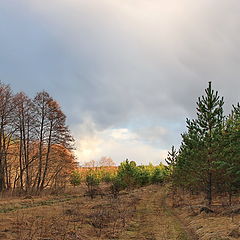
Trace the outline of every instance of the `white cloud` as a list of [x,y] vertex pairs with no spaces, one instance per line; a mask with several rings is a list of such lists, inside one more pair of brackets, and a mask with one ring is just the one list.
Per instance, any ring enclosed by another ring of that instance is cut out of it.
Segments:
[[139,137],[137,135],[129,131],[129,129],[125,128],[122,128],[118,129],[114,129],[106,130],[106,134],[116,140],[127,140],[127,141],[131,140],[135,140]]
[[80,125],[76,128],[74,132],[77,140],[76,143],[77,150],[75,152],[80,164],[92,160],[99,160],[103,156],[109,156],[118,164],[123,161],[127,158],[131,160],[135,160],[139,164],[148,164],[150,161],[154,164],[158,164],[165,159],[167,154],[167,150],[154,147],[144,141],[142,137],[126,128],[122,129],[109,129],[97,130],[96,124],[88,118]]

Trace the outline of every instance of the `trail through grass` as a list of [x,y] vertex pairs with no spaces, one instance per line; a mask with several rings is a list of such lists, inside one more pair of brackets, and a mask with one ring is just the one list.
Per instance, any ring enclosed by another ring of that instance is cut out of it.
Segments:
[[163,189],[156,186],[155,188],[146,189],[143,195],[142,199],[137,207],[136,211],[136,215],[133,220],[128,226],[119,239],[122,240],[128,240],[132,239],[141,240],[189,240],[196,239],[194,235],[189,232],[179,218],[176,217],[173,212],[166,204],[166,195]]

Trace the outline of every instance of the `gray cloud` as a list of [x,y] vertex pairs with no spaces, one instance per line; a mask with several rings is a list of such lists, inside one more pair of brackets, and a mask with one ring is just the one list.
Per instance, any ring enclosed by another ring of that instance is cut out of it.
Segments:
[[[179,134],[184,128],[185,117],[193,117],[195,112],[197,97],[203,93],[203,89],[207,87],[207,82],[211,80],[215,88],[225,96],[227,112],[232,104],[239,101],[238,90],[240,86],[240,59],[239,55],[240,43],[240,5],[238,0],[221,1],[217,0],[210,1],[206,0],[198,1],[185,0],[180,3],[176,0],[165,1],[153,0],[140,0],[136,1],[122,0],[113,1],[109,0],[104,0],[100,2],[96,0],[64,0],[42,1],[18,0],[8,1],[1,1],[0,14],[0,30],[2,34],[0,41],[0,79],[11,84],[16,91],[24,90],[31,95],[42,89],[48,90],[62,105],[69,118],[69,123],[73,128],[84,120],[85,116],[91,116],[98,129],[128,127],[137,132],[139,128],[149,128],[162,127],[168,129],[168,136],[160,144],[167,146],[180,140]],[[143,141],[147,136],[142,133]]]

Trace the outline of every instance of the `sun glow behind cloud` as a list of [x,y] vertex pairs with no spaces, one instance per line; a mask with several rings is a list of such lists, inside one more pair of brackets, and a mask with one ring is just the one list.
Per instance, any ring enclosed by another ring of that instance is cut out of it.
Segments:
[[119,163],[127,158],[133,160],[137,160],[139,164],[146,164],[150,162],[154,164],[158,164],[165,159],[167,154],[167,150],[155,148],[149,144],[143,141],[144,140],[141,136],[134,132],[132,132],[126,128],[113,128],[102,130],[97,130],[96,126],[90,118],[87,118],[82,124],[75,129],[75,133],[77,141],[76,144],[77,149],[75,152],[80,164],[82,164],[87,161],[94,160],[99,160],[103,156],[109,156],[115,161],[119,164]]

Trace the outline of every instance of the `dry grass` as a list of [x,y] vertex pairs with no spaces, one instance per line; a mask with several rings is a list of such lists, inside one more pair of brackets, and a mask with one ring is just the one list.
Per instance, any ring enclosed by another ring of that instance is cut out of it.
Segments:
[[176,240],[174,239],[183,240],[193,239],[191,237],[182,224],[172,213],[165,203],[165,192],[163,188],[159,186],[150,186],[138,190],[138,195],[141,199],[138,205],[137,204],[136,214],[132,222],[128,226],[125,232],[121,235],[120,239],[123,240],[133,239],[140,240]]
[[[215,198],[213,204],[210,208],[215,212],[212,213],[200,212],[201,207],[205,205],[204,195],[192,195],[188,193],[179,192],[173,197],[171,193],[168,197],[168,202],[169,206],[174,207],[174,210],[180,218],[184,220],[188,225],[198,235],[199,239],[204,240],[225,240],[240,239],[240,211],[239,198],[235,197],[233,201],[234,205],[230,206],[227,206],[227,196]],[[239,209],[239,213],[233,213],[233,209]]]
[[[224,240],[237,239],[239,229],[240,218],[240,214],[231,214],[232,208],[220,205],[223,199],[217,199],[214,203],[213,209],[215,213],[206,214],[205,212],[200,213],[198,206],[203,205],[204,201],[203,197],[195,195],[184,194],[181,192],[174,197],[167,195],[164,188],[160,186],[150,186],[127,192],[122,192],[118,199],[114,199],[108,192],[102,197],[98,196],[92,200],[88,197],[84,197],[85,189],[81,188],[75,195],[72,189],[70,195],[37,197],[28,199],[12,199],[9,201],[6,199],[0,201],[0,240],[94,240],[113,239],[126,240],[130,239],[143,240],[185,240],[189,239],[216,240]],[[103,186],[104,192],[107,192],[107,186]],[[198,237],[190,231],[192,228]]]
[[[0,213],[0,239],[9,240],[17,239],[22,240],[73,240],[82,239],[86,240],[105,239],[111,239],[116,238],[123,229],[128,221],[134,214],[136,203],[137,205],[136,197],[126,194],[120,196],[119,199],[115,199],[108,195],[103,198],[99,197],[99,196],[92,200],[90,198],[81,196],[69,199],[65,201],[65,197],[59,197],[54,202],[49,199],[42,199],[34,200],[36,202],[46,203],[42,206],[38,205],[36,206],[29,200],[17,200],[12,204],[16,208],[5,213]],[[18,208],[17,206],[23,202],[30,205],[25,208]]]

